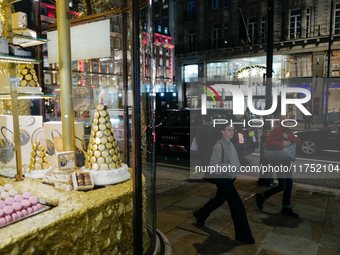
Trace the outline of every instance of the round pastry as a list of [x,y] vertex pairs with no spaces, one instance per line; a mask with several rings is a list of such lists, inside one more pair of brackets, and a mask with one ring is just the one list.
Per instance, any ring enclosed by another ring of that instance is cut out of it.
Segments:
[[96,158],[94,156],[90,158],[90,163],[94,164],[95,162],[96,164]]
[[106,161],[105,160],[103,157],[99,157],[98,159],[98,163],[101,164],[102,164]]
[[114,137],[113,136],[109,136],[108,139],[108,141],[112,143],[114,141]]
[[34,169],[34,164],[31,163],[29,166],[29,169],[32,170]]
[[102,154],[103,157],[105,158],[109,156],[109,152],[107,151],[103,151]]
[[96,135],[98,138],[102,138],[103,136],[103,132],[102,131],[98,131],[97,133],[96,131]]
[[98,146],[98,147],[100,151],[104,151],[105,149],[105,145],[101,144]]
[[96,171],[99,170],[99,165],[96,163],[92,165],[92,169]]
[[113,147],[116,148],[117,148],[117,142],[115,140],[112,144]]
[[30,72],[33,76],[34,75],[36,74],[36,71],[33,69],[31,69]]
[[33,158],[30,158],[30,163],[33,164],[35,163],[35,158],[31,157]]
[[104,133],[106,136],[110,136],[111,135],[111,131],[107,129],[104,131]]
[[43,145],[39,145],[38,148],[39,151],[43,151],[44,150],[44,146]]
[[89,144],[88,146],[88,150],[91,150],[92,148],[92,144]]
[[22,69],[21,73],[24,75],[26,75],[28,72],[28,70],[26,69]]
[[28,74],[26,76],[25,74],[25,79],[28,81],[32,80],[32,75]]
[[94,137],[95,136],[95,132],[93,131],[91,131],[91,137]]
[[[99,151],[94,151],[93,155],[94,153],[94,157],[99,158],[101,156],[101,152]],[[92,161],[91,163],[93,163]]]
[[97,110],[94,115],[94,118],[97,119],[99,118],[99,112]]
[[42,164],[43,163],[43,159],[41,158],[37,158],[36,161],[38,164]]
[[26,65],[25,64],[21,64],[20,67],[21,69],[25,69]]
[[37,148],[36,144],[33,144],[32,146],[32,150],[35,151]]
[[98,119],[94,119],[93,122],[94,125],[98,125]]
[[35,151],[32,151],[31,153],[31,157],[35,157],[36,155]]
[[29,69],[32,69],[34,67],[33,64],[28,64],[25,66]]
[[99,127],[99,129],[103,131],[106,130],[106,125],[104,124],[100,124]]
[[106,164],[102,164],[101,166],[101,170],[105,171],[108,170],[108,165]]
[[5,191],[9,191],[13,189],[13,186],[10,184],[5,184],[4,187]]
[[43,156],[44,158],[44,152],[40,151],[37,152],[38,157],[42,158]]
[[33,195],[29,192],[24,192],[22,195],[24,199],[30,199],[28,198],[32,196]]
[[110,164],[111,162],[112,164],[112,158],[111,157],[107,157],[106,159],[106,163]]
[[[108,139],[104,137],[101,138],[101,143],[104,144],[106,144],[108,141]],[[100,132],[100,131],[99,130],[99,132]]]
[[87,155],[90,157],[92,157],[93,153],[91,150],[88,150]]
[[35,164],[34,166],[35,170],[41,170],[42,168],[43,167],[39,164]]
[[27,81],[26,80],[22,80],[20,84],[22,86],[27,86]]
[[89,141],[89,142],[92,146],[94,143],[94,138],[92,136]]
[[8,191],[9,195],[12,197],[14,197],[18,194],[16,190],[14,189],[12,189]]
[[111,156],[115,155],[115,149],[110,149],[110,154]]
[[100,111],[100,116],[102,117],[106,117],[107,116],[107,112],[105,110],[101,110],[103,111]]
[[92,150],[94,151],[98,150],[98,146],[95,144],[93,145],[92,146]]
[[[86,161],[89,162],[90,162],[90,157],[88,156],[86,156]],[[91,155],[91,157],[92,157],[92,156]]]
[[116,163],[119,159],[117,155],[114,155],[113,158],[113,159]]
[[97,125],[93,125],[93,131],[96,132],[98,131],[98,126]]
[[111,122],[108,122],[106,125],[107,128],[110,129],[111,129],[112,125]]
[[4,187],[0,186],[0,194],[5,191]]
[[37,76],[35,75],[33,75],[33,80],[36,81],[37,81]]
[[107,149],[111,149],[112,147],[112,143],[106,143],[106,147]]
[[90,169],[91,167],[90,163],[85,163],[85,167],[86,169]]
[[101,117],[99,119],[99,123],[103,124],[104,123],[106,122],[105,118]]
[[20,202],[24,199],[22,195],[17,195],[13,198],[18,202]]
[[95,141],[96,144],[99,145],[101,140],[100,138],[96,138]]
[[36,146],[39,146],[40,144],[40,142],[38,140],[35,142]]
[[34,205],[38,203],[38,198],[36,196],[32,196],[29,198],[29,202],[30,201],[32,205]]
[[119,147],[115,148],[115,154],[117,154],[118,156],[119,152],[119,148],[117,148]]
[[100,110],[100,111],[104,109],[104,105],[102,104],[98,104],[96,108],[98,109],[96,110]]
[[118,167],[119,169],[122,165],[122,164],[120,160],[116,162],[117,169]]
[[43,161],[46,163],[48,163],[48,157],[46,156],[44,156]]
[[112,170],[116,169],[116,167],[115,163],[110,163],[109,166],[110,169]]
[[49,168],[49,164],[47,163],[43,163],[43,169],[48,169]]
[[105,117],[107,122],[110,122],[110,117],[108,113],[108,116]]
[[29,84],[31,87],[35,87],[36,86],[36,82],[34,80],[30,80],[29,83]]

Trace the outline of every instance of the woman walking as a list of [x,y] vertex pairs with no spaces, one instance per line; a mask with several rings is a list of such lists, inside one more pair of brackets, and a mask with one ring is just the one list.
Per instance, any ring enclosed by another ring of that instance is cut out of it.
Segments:
[[[292,172],[278,172],[277,174],[279,185],[272,188],[262,193],[255,194],[256,203],[259,209],[263,209],[263,205],[264,201],[268,199],[273,195],[279,192],[283,191],[282,205],[282,209],[281,214],[287,215],[293,217],[299,217],[299,215],[292,210],[291,205],[291,194],[293,185]],[[282,126],[288,124],[284,121],[287,117],[279,114],[274,118],[280,120],[275,127],[271,132],[268,137],[265,143],[266,149],[276,151],[281,149],[294,143],[296,144],[296,148],[300,143],[300,139],[294,135],[290,128]],[[278,166],[286,166],[290,169],[291,162],[288,160],[273,160],[269,162],[273,167]]]

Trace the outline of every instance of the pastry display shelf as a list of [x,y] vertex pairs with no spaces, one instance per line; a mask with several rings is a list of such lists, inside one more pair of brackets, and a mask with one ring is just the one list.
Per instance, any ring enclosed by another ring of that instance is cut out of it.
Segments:
[[41,38],[35,38],[30,36],[18,34],[14,33],[13,36],[13,43],[21,46],[22,47],[27,47],[34,46],[47,43],[50,40]]
[[[52,94],[43,94],[25,93],[18,93],[18,99],[39,99],[43,98],[47,99],[50,98],[55,97],[58,95]],[[11,99],[11,94],[9,93],[1,93],[0,95],[0,99]],[[37,86],[36,88],[38,88]]]
[[0,54],[0,62],[5,62],[19,64],[38,64],[42,62],[42,60],[38,59],[37,59],[22,57],[7,55]]

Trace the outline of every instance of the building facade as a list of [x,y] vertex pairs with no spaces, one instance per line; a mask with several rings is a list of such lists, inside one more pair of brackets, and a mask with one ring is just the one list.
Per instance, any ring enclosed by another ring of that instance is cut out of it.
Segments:
[[[186,1],[176,1],[175,6],[176,35],[177,83],[180,107],[189,107],[194,108],[199,104],[198,89],[199,85],[196,81],[202,81],[218,88],[218,84],[224,83],[239,84],[240,80],[246,80],[247,86],[253,86],[257,97],[254,106],[259,109],[264,109],[265,96],[263,86],[256,86],[256,78],[262,79],[266,66],[267,32],[267,0],[188,0]],[[333,13],[332,28],[333,32],[330,77],[335,78],[340,76],[339,54],[340,44],[340,1],[334,1],[334,7],[331,11],[331,0],[324,1],[310,0],[275,0],[274,4],[273,65],[273,76],[282,86],[307,88],[313,96],[308,104],[312,111],[314,122],[322,122],[326,104],[326,91],[325,80],[320,79],[327,77],[327,67],[329,32],[331,12]],[[331,121],[340,119],[340,104],[337,99],[340,89],[340,84],[332,84],[329,89],[328,110]],[[302,113],[297,109],[291,109],[290,115],[302,121]],[[310,78],[303,82],[296,83],[296,78]],[[232,107],[227,97],[225,106]],[[313,78],[321,78],[316,82],[311,82]],[[221,95],[229,93],[220,90]],[[290,95],[294,97],[301,97],[298,95]]]

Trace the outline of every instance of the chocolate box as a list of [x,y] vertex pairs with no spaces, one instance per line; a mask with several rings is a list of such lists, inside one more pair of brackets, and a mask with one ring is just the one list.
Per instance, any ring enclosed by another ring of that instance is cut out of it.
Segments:
[[72,174],[72,178],[73,182],[74,190],[90,190],[94,188],[94,185],[91,173],[89,172],[79,172],[78,174],[84,175],[88,175],[90,176],[91,184],[92,185],[88,185],[80,186],[77,179],[77,174],[76,172]]

